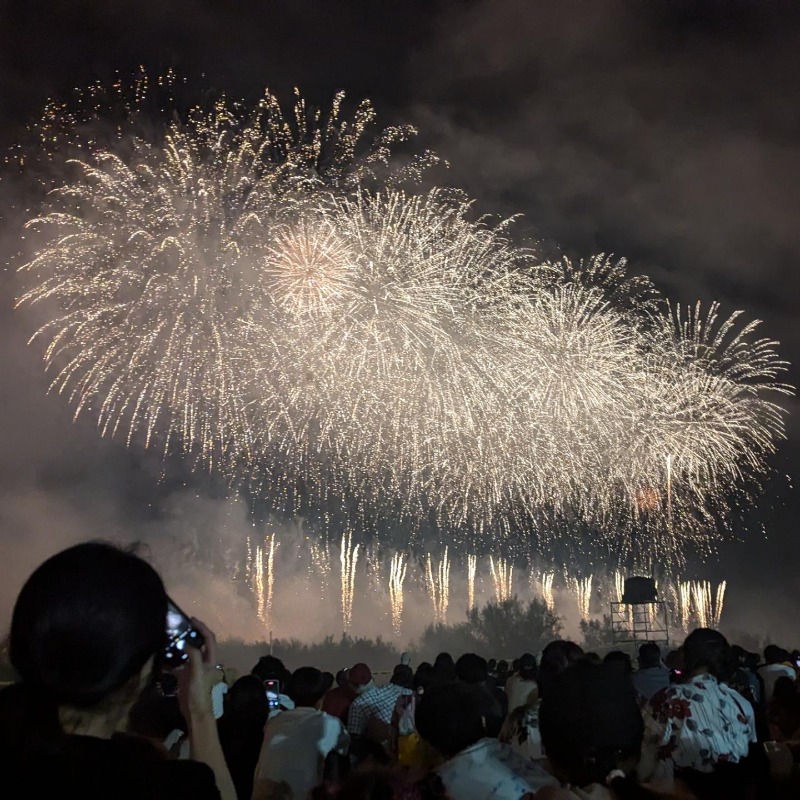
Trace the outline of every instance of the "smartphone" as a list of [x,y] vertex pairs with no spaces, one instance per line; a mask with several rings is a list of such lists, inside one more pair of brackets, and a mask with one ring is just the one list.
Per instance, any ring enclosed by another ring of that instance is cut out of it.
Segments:
[[279,697],[281,688],[280,681],[275,679],[269,679],[264,681],[264,685],[268,701],[268,705],[270,710],[279,708],[280,702]]
[[188,659],[187,647],[192,646],[198,648],[203,647],[204,639],[201,633],[192,626],[190,618],[168,597],[168,604],[166,624],[166,632],[167,642],[163,653],[164,663],[168,666],[178,666]]

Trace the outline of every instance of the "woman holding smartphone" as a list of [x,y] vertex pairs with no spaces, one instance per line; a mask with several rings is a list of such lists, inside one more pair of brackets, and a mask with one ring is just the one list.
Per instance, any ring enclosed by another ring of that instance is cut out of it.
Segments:
[[181,708],[188,724],[193,761],[171,761],[150,742],[126,734],[129,710],[165,658],[167,598],[161,578],[149,564],[131,553],[103,543],[86,543],[67,549],[45,561],[26,581],[14,607],[10,637],[10,658],[20,680],[0,693],[0,765],[4,798],[78,796],[85,798],[212,798],[235,800],[235,793],[220,746],[211,705],[211,689],[217,678],[214,634],[197,620],[191,621],[204,641],[201,648],[189,647],[180,678]]

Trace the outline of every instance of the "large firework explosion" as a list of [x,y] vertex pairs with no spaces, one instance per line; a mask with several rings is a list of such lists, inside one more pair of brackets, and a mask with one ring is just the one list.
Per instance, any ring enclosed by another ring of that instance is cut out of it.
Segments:
[[92,413],[103,434],[183,452],[237,484],[246,484],[288,514],[315,507],[321,519],[346,516],[346,531],[392,528],[392,537],[434,535],[444,541],[486,542],[515,551],[613,552],[619,559],[649,557],[679,562],[689,544],[706,554],[730,517],[732,504],[757,485],[783,432],[783,412],[775,399],[790,389],[776,381],[785,367],[772,343],[717,309],[669,307],[646,278],[626,276],[624,263],[600,255],[580,263],[542,261],[512,240],[509,224],[476,219],[471,205],[455,192],[401,188],[434,158],[428,153],[392,170],[390,148],[412,134],[409,128],[389,128],[370,143],[364,136],[375,115],[367,102],[349,119],[342,114],[340,95],[325,118],[298,99],[289,119],[269,92],[253,114],[221,98],[207,111],[195,109],[156,135],[116,129],[117,146],[83,137],[81,125],[63,126],[63,113],[50,113],[48,123],[69,155],[70,177],[50,191],[44,210],[27,225],[33,247],[22,269],[25,285],[18,304],[41,307],[45,320],[36,333],[56,390],[67,394],[77,414]]

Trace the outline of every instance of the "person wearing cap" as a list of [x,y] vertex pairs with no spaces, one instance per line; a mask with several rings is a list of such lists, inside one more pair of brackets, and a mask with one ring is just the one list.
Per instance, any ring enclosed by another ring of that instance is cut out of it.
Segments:
[[281,800],[307,798],[314,787],[321,783],[326,758],[332,753],[344,756],[348,751],[350,738],[341,721],[318,709],[331,681],[317,668],[303,667],[294,672],[288,682],[287,692],[296,706],[270,719],[266,724],[263,741],[254,777],[252,800]]
[[[371,671],[366,664],[356,664],[350,672],[350,685],[359,693],[349,708],[347,727],[351,736],[360,738],[361,752],[365,752],[364,744],[370,743],[377,746],[385,753],[391,749],[392,734],[391,721],[399,696],[412,694],[411,683],[413,676],[409,666],[397,665],[388,686],[378,687],[373,684]],[[377,750],[368,747],[367,750],[374,755],[378,754]]]
[[538,701],[538,684],[536,680],[536,674],[537,666],[535,657],[528,652],[519,657],[517,673],[508,678],[505,688],[508,699],[508,710],[512,711],[520,706],[526,706]]
[[347,718],[350,706],[355,698],[357,697],[357,693],[349,683],[349,674],[350,670],[344,669],[338,672],[335,679],[337,684],[327,692],[322,702],[322,710],[331,715],[339,719],[345,726],[347,722]]

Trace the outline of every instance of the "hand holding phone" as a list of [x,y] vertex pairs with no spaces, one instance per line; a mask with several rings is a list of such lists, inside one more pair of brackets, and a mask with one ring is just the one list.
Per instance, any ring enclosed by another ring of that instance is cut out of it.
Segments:
[[166,634],[167,642],[164,649],[163,656],[165,666],[173,667],[182,665],[189,658],[187,648],[191,646],[200,649],[206,643],[202,633],[193,626],[190,618],[168,597],[168,604],[166,624]]
[[263,681],[268,702],[268,706],[271,711],[280,707],[280,699],[281,685],[279,680],[275,679],[268,679]]

